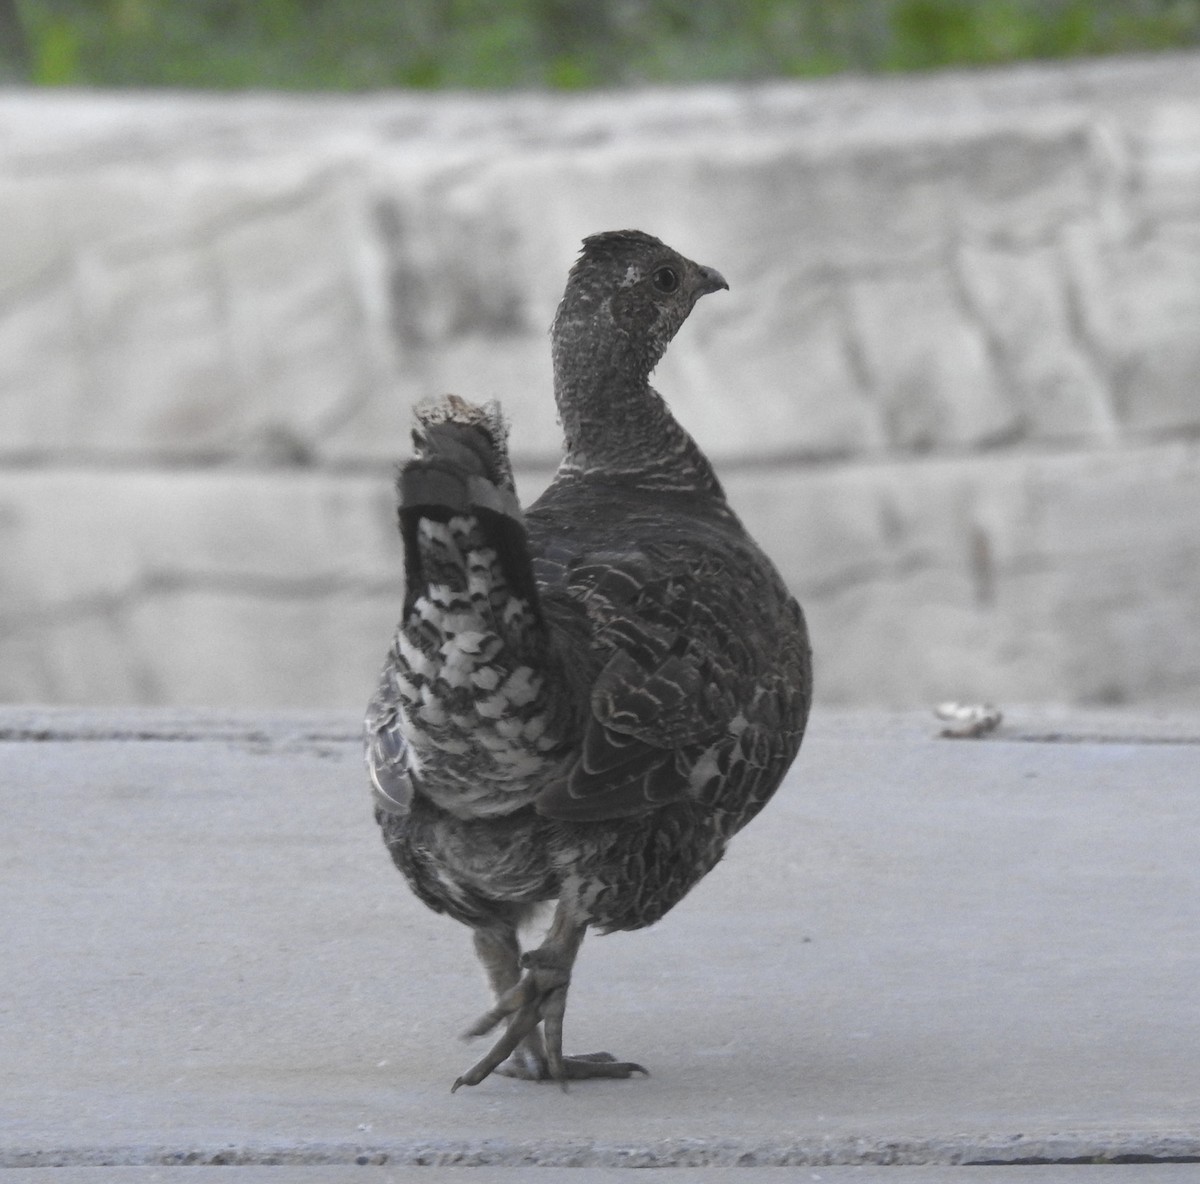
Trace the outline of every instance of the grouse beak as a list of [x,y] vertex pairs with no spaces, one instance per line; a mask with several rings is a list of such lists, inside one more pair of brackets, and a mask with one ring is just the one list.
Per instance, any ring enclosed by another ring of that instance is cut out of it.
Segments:
[[697,290],[697,298],[702,295],[709,294],[722,289],[729,290],[729,285],[720,272],[713,268],[705,266],[698,266],[697,270],[701,281]]

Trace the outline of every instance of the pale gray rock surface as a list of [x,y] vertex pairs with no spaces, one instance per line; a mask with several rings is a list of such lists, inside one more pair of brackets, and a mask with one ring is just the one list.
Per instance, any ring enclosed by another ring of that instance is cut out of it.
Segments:
[[0,93],[0,216],[21,232],[0,236],[0,693],[8,701],[350,706],[365,699],[399,605],[400,568],[388,509],[390,467],[406,452],[409,404],[443,390],[505,402],[527,492],[546,479],[557,455],[546,330],[580,237],[599,229],[635,224],[725,272],[732,289],[696,313],[655,379],[726,476],[734,497],[813,615],[821,691],[829,701],[912,704],[947,695],[1078,701],[1200,702],[1200,518],[1193,511],[1200,454],[1200,57],[1170,55],[916,77],[569,97],[417,95],[324,97]]

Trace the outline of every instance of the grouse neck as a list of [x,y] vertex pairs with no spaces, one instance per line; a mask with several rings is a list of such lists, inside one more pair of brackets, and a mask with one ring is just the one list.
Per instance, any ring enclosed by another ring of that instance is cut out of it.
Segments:
[[689,490],[723,499],[723,490],[713,468],[689,433],[678,423],[660,394],[651,387],[647,375],[631,374],[618,358],[595,358],[592,365],[581,365],[578,353],[571,354],[569,366],[555,358],[555,397],[565,438],[565,453],[561,470],[580,476],[622,477],[643,488]]

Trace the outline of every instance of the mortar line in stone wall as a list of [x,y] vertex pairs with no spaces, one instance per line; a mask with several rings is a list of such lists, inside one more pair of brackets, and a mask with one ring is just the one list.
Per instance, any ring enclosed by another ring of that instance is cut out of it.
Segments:
[[[916,451],[885,451],[828,453],[800,451],[717,457],[714,464],[721,475],[791,470],[846,469],[963,461],[984,458],[1034,459],[1038,458],[1115,456],[1157,448],[1175,448],[1200,443],[1200,427],[1153,430],[1127,434],[1117,441],[1037,441],[1004,439],[991,444],[958,447],[942,446]],[[209,452],[145,454],[82,451],[45,453],[23,451],[0,454],[0,477],[5,473],[100,472],[247,474],[290,476],[310,474],[391,478],[408,451],[402,444],[393,459],[366,457],[336,457],[300,464],[257,459],[232,453]],[[550,477],[558,467],[559,457],[513,454],[513,468],[529,478]]]

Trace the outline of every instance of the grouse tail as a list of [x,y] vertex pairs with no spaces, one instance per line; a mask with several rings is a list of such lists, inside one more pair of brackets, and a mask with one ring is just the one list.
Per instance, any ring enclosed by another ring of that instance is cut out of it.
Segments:
[[547,750],[557,742],[555,701],[562,698],[548,673],[549,646],[506,447],[506,428],[497,404],[479,406],[451,396],[419,404],[415,411],[414,454],[398,473],[399,519],[406,561],[405,610],[367,718],[367,756],[380,813],[402,815],[409,811],[418,777],[428,797],[463,816],[505,813],[527,805],[540,786]]
[[400,528],[405,550],[406,589],[405,614],[410,616],[435,585],[439,590],[438,601],[468,599],[476,612],[487,607],[503,613],[504,602],[514,597],[525,601],[528,610],[540,616],[521,507],[517,498],[507,446],[507,427],[497,402],[477,405],[452,395],[424,401],[415,408],[414,455],[402,468],[397,481]]

